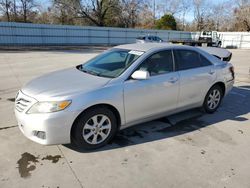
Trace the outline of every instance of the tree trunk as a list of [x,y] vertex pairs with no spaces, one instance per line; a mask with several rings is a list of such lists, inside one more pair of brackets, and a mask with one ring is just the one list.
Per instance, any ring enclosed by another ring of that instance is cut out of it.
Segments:
[[16,0],[14,0],[13,3],[14,19],[14,21],[17,21],[17,13]]
[[5,0],[5,2],[6,14],[8,22],[10,22],[11,21],[9,11],[9,4],[8,0]]
[[244,20],[243,23],[245,24],[247,32],[250,32],[250,23],[246,20]]

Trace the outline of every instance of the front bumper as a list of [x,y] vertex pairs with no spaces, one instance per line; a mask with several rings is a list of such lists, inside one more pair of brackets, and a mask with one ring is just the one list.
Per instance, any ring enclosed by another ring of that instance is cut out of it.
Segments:
[[62,111],[50,113],[36,114],[27,114],[24,112],[20,112],[15,109],[15,113],[19,128],[24,135],[31,140],[44,145],[63,144],[70,143],[70,132],[74,121],[78,115],[79,114],[78,112]]

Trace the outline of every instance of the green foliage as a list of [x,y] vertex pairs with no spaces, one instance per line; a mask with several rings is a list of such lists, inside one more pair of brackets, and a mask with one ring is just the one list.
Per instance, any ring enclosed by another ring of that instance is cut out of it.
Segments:
[[177,28],[177,24],[175,19],[173,15],[171,14],[165,14],[165,15],[160,18],[160,19],[156,21],[156,27],[157,29],[172,30],[176,30]]

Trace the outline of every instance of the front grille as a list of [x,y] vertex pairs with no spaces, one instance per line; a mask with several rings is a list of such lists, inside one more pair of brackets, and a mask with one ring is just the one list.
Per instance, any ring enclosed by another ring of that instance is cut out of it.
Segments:
[[19,93],[17,95],[15,102],[15,109],[20,112],[26,111],[29,108],[35,103],[35,99],[32,98],[27,96],[28,95],[24,95],[20,90]]

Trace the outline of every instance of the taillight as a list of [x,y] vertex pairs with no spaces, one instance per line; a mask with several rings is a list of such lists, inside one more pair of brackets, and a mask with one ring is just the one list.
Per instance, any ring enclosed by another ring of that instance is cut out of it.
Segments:
[[230,73],[231,72],[233,78],[234,80],[235,76],[234,67],[232,66],[230,67],[229,68]]

